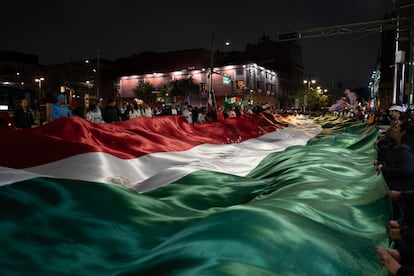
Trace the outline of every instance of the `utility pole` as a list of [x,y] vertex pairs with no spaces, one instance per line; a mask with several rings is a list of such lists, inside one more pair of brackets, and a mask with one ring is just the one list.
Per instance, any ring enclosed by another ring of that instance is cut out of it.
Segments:
[[[410,36],[410,50],[409,69],[409,76],[410,90],[408,102],[410,108],[411,107],[413,106],[414,90],[414,67],[413,69],[414,63],[413,65],[414,57],[414,17],[413,18],[411,23]],[[413,6],[413,12],[412,10],[413,16],[414,16],[414,4]]]
[[392,104],[396,104],[397,95],[398,71],[398,65],[401,61],[401,53],[399,53],[399,37],[400,33],[399,31],[400,27],[400,23],[399,20],[400,16],[398,14],[397,19],[397,23],[395,41],[395,53],[394,68],[393,85]]
[[[394,7],[397,17],[397,25],[395,39],[395,62],[394,75],[393,98],[393,104],[404,104],[405,89],[406,79],[406,65],[408,65],[408,82],[410,86],[409,96],[407,103],[410,107],[413,102],[413,85],[414,81],[413,62],[414,53],[413,48],[414,8],[414,4],[400,5],[397,0]],[[402,46],[409,52],[408,62],[406,62],[406,51],[400,51],[400,42],[404,43],[404,41],[408,41],[410,45]],[[409,22],[406,22],[405,26],[401,26],[400,19],[402,17],[409,18]],[[398,81],[398,77],[400,77],[400,84],[399,91],[397,91],[396,86],[396,82]],[[397,94],[399,95],[397,100]]]
[[410,37],[410,45],[409,47],[410,51],[409,64],[408,62],[409,70],[409,78],[410,90],[409,94],[408,103],[409,107],[413,107],[414,95],[414,63],[413,65],[414,59],[414,4],[409,4],[411,5],[404,6],[400,8],[410,8],[410,11],[408,12],[411,16],[411,20]]

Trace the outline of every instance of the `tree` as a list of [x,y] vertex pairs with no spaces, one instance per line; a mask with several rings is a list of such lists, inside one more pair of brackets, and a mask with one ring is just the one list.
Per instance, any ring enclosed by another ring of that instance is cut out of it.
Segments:
[[168,93],[173,97],[187,97],[193,95],[199,95],[200,91],[200,85],[194,82],[194,81],[191,77],[187,78],[178,80],[175,80],[171,82],[167,89]]
[[308,97],[307,98],[308,110],[310,110],[314,111],[319,109],[320,102],[319,101],[319,97],[318,90],[316,89],[309,89],[307,93]]
[[138,84],[134,91],[135,93],[136,98],[143,100],[145,102],[149,103],[154,102],[156,98],[156,94],[152,93],[155,89],[155,87],[151,84],[147,82],[143,82],[143,83]]
[[314,111],[321,109],[322,107],[326,107],[332,105],[331,101],[332,101],[331,97],[321,89],[316,88],[312,88],[307,91],[308,98],[308,109]]

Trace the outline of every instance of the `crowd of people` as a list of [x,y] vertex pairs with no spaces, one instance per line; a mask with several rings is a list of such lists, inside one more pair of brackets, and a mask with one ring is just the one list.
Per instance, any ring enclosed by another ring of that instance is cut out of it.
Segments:
[[[113,123],[143,117],[154,117],[166,115],[178,115],[183,117],[188,122],[192,124],[198,124],[213,121],[219,121],[228,118],[238,117],[245,113],[248,114],[258,113],[264,111],[270,110],[271,106],[263,104],[254,106],[250,105],[245,106],[241,105],[220,106],[216,108],[212,109],[205,106],[194,106],[185,101],[181,104],[175,103],[150,106],[148,103],[135,101],[122,103],[118,103],[113,99],[109,99],[105,102],[100,101],[90,104],[86,113],[81,112],[77,105],[67,104],[67,97],[63,94],[58,94],[56,101],[51,110],[51,120],[56,120],[62,117],[78,116],[96,124],[107,123]],[[14,126],[17,128],[28,128],[41,125],[36,123],[33,110],[28,108],[28,100],[22,99],[20,105],[15,108],[14,113]]]
[[375,145],[378,154],[374,162],[378,175],[382,174],[389,188],[389,195],[392,199],[393,205],[393,219],[385,225],[392,248],[385,248],[378,246],[374,250],[380,257],[380,264],[386,268],[391,275],[414,275],[414,169],[414,110],[404,110],[403,106],[394,105],[388,109],[388,113],[381,112],[376,121],[376,125],[380,133]]

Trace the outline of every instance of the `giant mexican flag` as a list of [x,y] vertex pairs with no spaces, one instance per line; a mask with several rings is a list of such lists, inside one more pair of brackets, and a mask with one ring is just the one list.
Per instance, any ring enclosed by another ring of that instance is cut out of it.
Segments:
[[115,124],[96,125],[76,117],[60,119],[39,128],[22,130],[0,128],[0,271],[6,275],[302,275],[387,275],[379,265],[374,249],[376,245],[387,246],[385,226],[391,215],[389,199],[385,196],[386,186],[382,176],[377,176],[372,163],[375,153],[372,145],[378,134],[374,128],[350,120],[328,117],[312,120],[300,117],[278,117],[263,114],[250,115],[215,123],[188,125],[182,117],[173,116],[136,119]]

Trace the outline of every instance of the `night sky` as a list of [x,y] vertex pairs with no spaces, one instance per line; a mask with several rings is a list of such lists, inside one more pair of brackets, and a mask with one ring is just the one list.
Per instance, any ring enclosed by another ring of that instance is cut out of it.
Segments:
[[[244,50],[247,43],[256,43],[264,33],[274,40],[279,33],[310,29],[311,28],[380,20],[392,11],[393,0],[258,0],[249,2],[224,0],[196,1],[133,1],[129,0],[109,1],[86,0],[56,1],[4,1],[2,5],[0,50],[11,50],[38,55],[40,64],[50,64],[70,61],[97,57],[98,49],[101,58],[114,59],[146,51],[162,52],[194,48],[210,48],[211,35],[215,34],[217,47],[224,50],[224,41],[231,41],[231,50]],[[328,88],[332,80],[343,83],[344,89],[367,85],[380,49],[380,34],[359,34],[324,38],[306,39],[301,41],[306,76],[316,78],[321,85]]]

